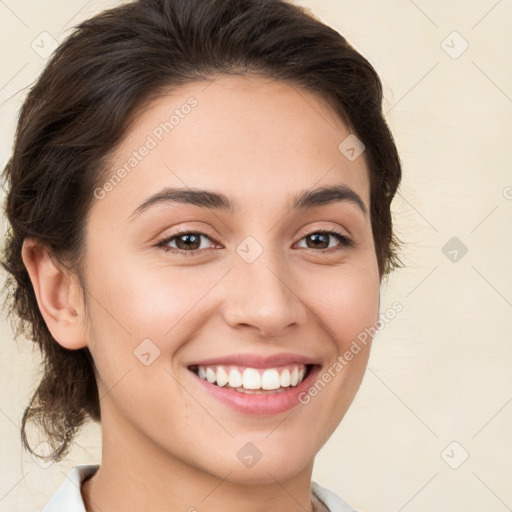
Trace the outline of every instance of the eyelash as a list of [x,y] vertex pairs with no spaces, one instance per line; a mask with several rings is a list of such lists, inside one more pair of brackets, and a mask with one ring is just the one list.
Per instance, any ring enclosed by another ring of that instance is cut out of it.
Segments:
[[[211,237],[204,233],[190,230],[184,230],[174,234],[170,237],[165,237],[156,243],[156,247],[163,249],[165,253],[170,252],[174,254],[179,254],[185,256],[195,256],[202,252],[202,249],[196,249],[187,251],[185,250],[168,247],[167,244],[177,238],[185,234],[192,234],[206,237],[213,242],[216,243]],[[330,235],[338,239],[340,243],[338,246],[324,249],[310,249],[315,252],[326,253],[334,252],[353,247],[354,243],[351,239],[341,232],[334,230],[317,230],[303,236],[299,241],[300,241],[314,234],[323,234]]]

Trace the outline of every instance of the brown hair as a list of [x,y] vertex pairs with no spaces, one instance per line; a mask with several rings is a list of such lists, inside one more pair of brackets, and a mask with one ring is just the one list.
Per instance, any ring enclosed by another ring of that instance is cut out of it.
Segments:
[[139,0],[103,12],[81,23],[59,47],[30,91],[20,111],[13,152],[3,173],[9,187],[5,208],[10,225],[1,263],[10,275],[6,284],[15,333],[27,333],[39,347],[43,358],[44,374],[22,418],[22,443],[33,454],[25,434],[29,420],[39,423],[54,451],[53,460],[59,460],[67,454],[75,435],[86,419],[100,420],[99,398],[94,373],[94,364],[89,349],[67,350],[53,339],[40,312],[29,276],[21,258],[22,245],[26,237],[35,237],[49,249],[57,261],[80,277],[84,254],[84,226],[95,188],[104,174],[107,160],[137,114],[151,100],[191,81],[210,79],[216,75],[253,73],[292,84],[321,96],[366,146],[365,155],[370,171],[370,211],[380,277],[401,265],[396,252],[400,243],[393,233],[390,205],[401,178],[401,167],[394,141],[382,113],[382,85],[374,69],[339,33],[319,21],[305,9],[283,0]]

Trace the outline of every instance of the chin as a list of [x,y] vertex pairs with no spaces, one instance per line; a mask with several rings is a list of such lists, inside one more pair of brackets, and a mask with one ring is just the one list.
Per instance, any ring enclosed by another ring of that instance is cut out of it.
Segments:
[[316,453],[314,447],[310,446],[306,440],[291,439],[287,442],[281,442],[277,436],[273,441],[263,438],[250,440],[247,436],[243,441],[239,440],[233,443],[237,446],[232,452],[235,457],[224,458],[221,471],[218,464],[215,468],[215,473],[223,473],[218,477],[225,478],[229,473],[228,480],[234,483],[256,485],[272,484],[290,479],[299,473],[307,470],[312,471],[313,464]]

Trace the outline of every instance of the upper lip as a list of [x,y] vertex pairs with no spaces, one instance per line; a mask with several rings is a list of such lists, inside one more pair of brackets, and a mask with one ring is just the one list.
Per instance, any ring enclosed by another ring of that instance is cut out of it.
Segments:
[[254,368],[269,368],[294,364],[316,365],[320,364],[318,361],[306,356],[290,353],[278,353],[280,354],[269,355],[247,354],[233,354],[195,361],[188,364],[189,367],[194,366],[232,365]]

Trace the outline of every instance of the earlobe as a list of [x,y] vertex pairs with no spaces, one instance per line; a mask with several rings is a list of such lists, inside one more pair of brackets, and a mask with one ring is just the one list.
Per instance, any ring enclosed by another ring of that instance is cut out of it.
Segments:
[[63,347],[72,350],[79,349],[87,346],[83,319],[84,315],[83,304],[79,301],[78,284],[71,274],[54,260],[47,248],[35,239],[29,238],[24,241],[22,249],[22,258],[30,277],[40,311],[50,332],[55,340]]

